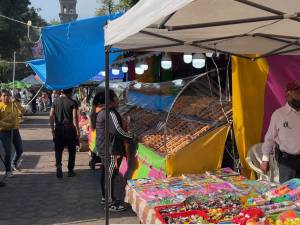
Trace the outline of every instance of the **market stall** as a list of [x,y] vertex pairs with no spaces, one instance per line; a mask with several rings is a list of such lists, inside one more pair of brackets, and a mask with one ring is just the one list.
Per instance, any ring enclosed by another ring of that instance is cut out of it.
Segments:
[[244,224],[300,224],[300,218],[296,211],[299,207],[300,179],[294,179],[280,186],[264,181],[253,181],[249,180],[228,168],[224,168],[197,175],[183,175],[179,177],[175,177],[162,179],[140,179],[128,181],[127,192],[127,200],[140,219],[141,223],[154,224],[164,224],[166,223],[185,224],[227,223]]
[[[250,176],[250,169],[245,161],[246,152],[252,145],[261,141],[262,132],[259,128],[262,118],[259,114],[260,121],[254,124],[247,119],[250,114],[256,119],[255,113],[240,113],[246,104],[251,109],[255,109],[255,106],[247,104],[247,99],[240,98],[243,81],[253,80],[252,87],[254,91],[258,88],[260,108],[265,107],[261,104],[264,92],[264,85],[274,86],[274,80],[265,84],[260,76],[252,73],[252,71],[262,71],[268,67],[260,66],[260,61],[264,61],[266,57],[276,55],[299,55],[299,47],[298,40],[300,36],[299,31],[300,24],[299,14],[294,12],[299,11],[299,3],[294,0],[287,0],[284,5],[281,0],[275,0],[271,2],[259,0],[181,0],[177,1],[171,0],[162,2],[158,0],[149,1],[143,0],[138,3],[121,17],[108,23],[105,29],[105,42],[107,55],[114,51],[110,49],[115,47],[129,51],[152,51],[171,52],[194,53],[220,52],[233,56],[238,56],[237,60],[233,60],[232,74],[239,74],[233,78],[234,103],[235,115],[240,114],[241,117],[234,116],[234,126],[240,158],[244,169],[244,173]],[[242,58],[249,66],[245,70],[241,70],[236,66]],[[288,81],[282,82],[275,81],[277,86],[284,86]],[[248,121],[250,127],[243,127],[243,121]],[[253,70],[250,64],[258,64],[257,68]],[[139,18],[138,24],[132,22]],[[128,24],[135,24],[129,28]],[[284,68],[286,63],[281,63]],[[275,95],[281,92],[277,90]],[[272,110],[266,113],[271,114]],[[255,126],[255,131],[251,128]]]
[[[220,101],[218,84],[208,78],[214,73],[210,72],[193,77],[169,82],[157,83],[131,83],[127,92],[127,108],[123,109],[123,117],[130,121],[127,129],[139,138],[139,143],[137,147],[135,161],[135,168],[130,168],[126,177],[135,178],[162,178],[168,176],[176,176],[185,173],[199,173],[221,167],[222,163],[225,142],[230,125],[231,117],[231,102],[225,99],[225,95]],[[121,170],[125,174],[124,164]],[[126,168],[134,166],[130,165],[125,167]]]
[[[111,48],[116,47],[128,51],[151,51],[193,53],[219,52],[245,59],[249,62],[255,62],[269,56],[282,54],[299,54],[299,12],[299,3],[294,0],[289,0],[284,3],[279,0],[270,1],[254,0],[170,0],[162,1],[156,0],[150,1],[142,0],[120,18],[109,22],[105,29],[105,41],[107,58],[112,51]],[[221,187],[221,196],[209,195],[209,189],[206,184],[210,187],[223,182],[206,181],[205,185],[195,185],[201,193],[192,198],[186,198],[177,202],[183,203],[183,211],[181,206],[175,206],[175,212],[190,211],[183,214],[161,215],[164,222],[179,223],[190,223],[190,220],[178,220],[179,217],[192,215],[194,223],[202,223],[209,222],[213,223],[229,221],[234,223],[247,224],[255,224],[258,218],[263,218],[271,223],[275,217],[268,217],[276,211],[269,211],[268,206],[273,210],[280,207],[280,211],[295,209],[294,198],[298,181],[293,180],[274,191],[276,196],[272,196],[273,191],[269,188],[263,193],[259,192],[269,185],[264,185],[252,192],[254,196],[246,196],[252,193],[242,193],[252,182],[258,186],[258,182],[244,180],[248,183],[236,189],[237,182],[225,181],[227,188]],[[176,197],[181,196],[172,191],[168,192],[170,188],[162,185],[168,181],[162,180],[156,180],[147,185],[147,180],[138,188],[133,187],[128,189],[129,194],[133,189],[137,194],[131,195],[150,208],[151,203],[144,196],[151,196],[149,189],[153,188],[154,199],[161,200],[160,196]],[[239,151],[243,166],[247,167],[244,160],[244,154],[249,148],[249,137],[258,141],[260,130],[256,128],[254,136],[252,132],[248,136],[240,135],[248,128],[244,126],[235,127],[236,137],[240,139],[239,146]],[[296,211],[287,211],[282,215],[280,215],[277,224],[299,224]],[[237,81],[252,78],[257,74],[252,73],[245,77],[236,67],[232,67],[233,74],[239,73]],[[246,101],[239,101],[239,92],[235,92],[235,113],[240,111]],[[151,209],[146,213],[136,210],[141,222],[147,222]],[[237,118],[242,122],[247,120],[249,114],[255,118],[256,114],[247,112],[241,117],[234,117],[234,123],[239,124]],[[205,182],[205,175],[188,179],[188,184],[194,181]],[[216,203],[215,199],[223,200],[224,205],[214,207],[208,202]],[[256,84],[261,91],[262,83],[252,83],[253,90],[256,90]],[[241,89],[240,82],[235,82],[236,90]],[[143,195],[144,186],[148,189],[147,195]],[[257,69],[261,71],[266,68],[258,65]],[[235,215],[225,216],[228,210]],[[158,205],[170,204],[163,200]],[[263,207],[249,207],[253,205],[257,206],[262,203]],[[110,64],[107,59],[106,66],[107,71]],[[166,213],[172,212],[172,207],[166,211]],[[157,222],[158,217],[151,220]],[[250,105],[254,110],[256,105]],[[128,24],[135,24],[129,28]],[[234,204],[225,205],[233,201]],[[214,214],[221,214],[216,218]],[[199,55],[194,53],[193,58]],[[171,186],[178,187],[177,183]],[[214,192],[220,191],[213,188]],[[263,92],[259,92],[261,98]],[[197,212],[191,212],[191,208]],[[202,196],[207,196],[203,200]],[[226,189],[230,186],[231,190]]]

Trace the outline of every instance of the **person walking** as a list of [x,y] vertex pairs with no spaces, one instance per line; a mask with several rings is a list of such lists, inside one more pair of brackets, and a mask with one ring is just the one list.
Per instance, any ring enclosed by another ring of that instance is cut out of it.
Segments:
[[[20,170],[19,160],[23,152],[23,148],[22,139],[19,130],[19,115],[25,112],[19,103],[11,98],[10,92],[6,90],[1,90],[0,114],[0,139],[4,148],[5,154],[4,165],[5,163],[6,177],[12,177],[13,175],[12,170]],[[15,148],[15,152],[12,162],[11,159],[12,146],[16,147]]]
[[42,110],[45,112],[47,112],[49,104],[49,100],[47,92],[42,92],[41,100],[42,106]]
[[59,99],[59,94],[60,96],[59,91],[55,90],[53,90],[51,96],[51,98],[52,102],[51,107],[52,105],[55,101],[58,97]]
[[50,124],[53,137],[54,145],[55,149],[56,167],[57,168],[56,175],[58,179],[63,178],[62,165],[62,154],[65,147],[68,147],[69,154],[68,167],[68,176],[71,177],[75,176],[74,168],[75,166],[76,150],[76,146],[79,145],[79,137],[78,112],[78,106],[76,102],[72,98],[73,88],[63,90],[62,95],[54,101],[50,111]]
[[287,84],[285,92],[285,95],[287,103],[283,106],[273,112],[268,130],[265,136],[264,142],[262,146],[262,150],[263,154],[262,162],[260,166],[262,171],[266,173],[269,169],[269,156],[271,151],[275,148],[275,157],[278,162],[279,170],[279,177],[280,183],[286,182],[290,179],[295,178],[300,178],[300,140],[299,136],[300,130],[300,81],[294,81]]
[[[116,189],[120,191],[121,187],[115,187],[116,185],[115,179],[119,172],[119,168],[121,163],[124,156],[128,156],[124,145],[124,141],[126,140],[131,142],[133,140],[133,136],[123,130],[122,120],[120,115],[116,109],[118,102],[117,98],[113,91],[110,91],[109,96],[109,153],[109,159],[108,168],[105,167],[105,163],[103,166],[100,177],[101,181],[101,189],[102,195],[101,204],[104,204],[106,200],[105,197],[105,170],[109,170],[109,180],[108,193],[109,211],[122,211],[126,209],[121,200],[114,194],[114,190]],[[105,162],[105,110],[105,95],[104,91],[99,91],[95,96],[93,102],[93,107],[96,107],[98,112],[96,120],[96,149],[100,156],[103,163]]]
[[32,113],[36,113],[37,109],[36,104],[37,104],[36,99],[36,92],[34,90],[30,91],[31,94],[29,95],[31,95],[30,99],[31,103],[31,109]]

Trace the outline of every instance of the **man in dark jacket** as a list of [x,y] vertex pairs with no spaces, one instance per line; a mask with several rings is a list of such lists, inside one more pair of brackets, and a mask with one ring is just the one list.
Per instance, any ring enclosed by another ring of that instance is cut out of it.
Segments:
[[50,113],[50,124],[52,132],[55,149],[55,154],[57,171],[56,175],[58,179],[63,177],[62,168],[62,155],[64,147],[68,147],[69,154],[68,169],[68,176],[71,177],[75,175],[74,171],[76,152],[76,145],[79,145],[79,136],[78,113],[78,107],[76,102],[72,98],[73,88],[69,89],[63,90],[63,93],[60,97],[56,99],[51,108]]
[[[122,120],[120,114],[116,110],[117,102],[116,97],[113,91],[110,91],[109,98],[110,101],[109,106],[109,159],[108,168],[103,168],[101,175],[101,184],[102,196],[101,203],[104,204],[105,202],[105,169],[109,169],[109,181],[108,194],[109,198],[108,200],[110,204],[109,209],[111,211],[121,211],[126,210],[124,206],[114,195],[115,182],[114,181],[119,172],[119,167],[121,163],[123,156],[128,156],[125,151],[124,140],[132,141],[133,136],[123,130]],[[101,161],[104,162],[105,158],[105,110],[104,106],[105,100],[105,96],[104,91],[96,93],[93,103],[95,107],[103,107],[98,113],[96,121],[96,149],[101,157]]]

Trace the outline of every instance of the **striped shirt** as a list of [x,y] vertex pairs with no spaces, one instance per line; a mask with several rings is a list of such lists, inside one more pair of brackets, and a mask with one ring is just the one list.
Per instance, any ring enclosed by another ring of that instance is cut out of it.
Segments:
[[[124,140],[130,140],[133,138],[132,135],[124,131],[122,124],[122,120],[120,114],[114,109],[110,109],[109,118],[109,154],[112,155],[117,155],[122,156],[126,153],[125,152]],[[104,156],[105,154],[105,110],[102,111],[97,114],[96,125],[96,150],[99,154],[100,156]]]

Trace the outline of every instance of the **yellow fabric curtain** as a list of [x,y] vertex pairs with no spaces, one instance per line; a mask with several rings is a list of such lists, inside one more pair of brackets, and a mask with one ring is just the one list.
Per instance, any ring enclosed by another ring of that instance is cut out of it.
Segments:
[[261,59],[254,61],[236,57],[232,57],[232,97],[233,119],[236,143],[243,168],[242,173],[248,177],[252,177],[254,176],[245,160],[248,149],[253,145],[261,141],[261,136],[264,112],[264,100],[265,86],[269,69],[268,63],[265,59]]
[[168,176],[178,176],[184,173],[202,173],[208,170],[216,169],[217,168],[221,168],[222,164],[225,143],[230,126],[228,125],[224,125],[210,132],[204,136],[197,139],[189,145],[172,155],[167,156],[166,161],[166,168]]

